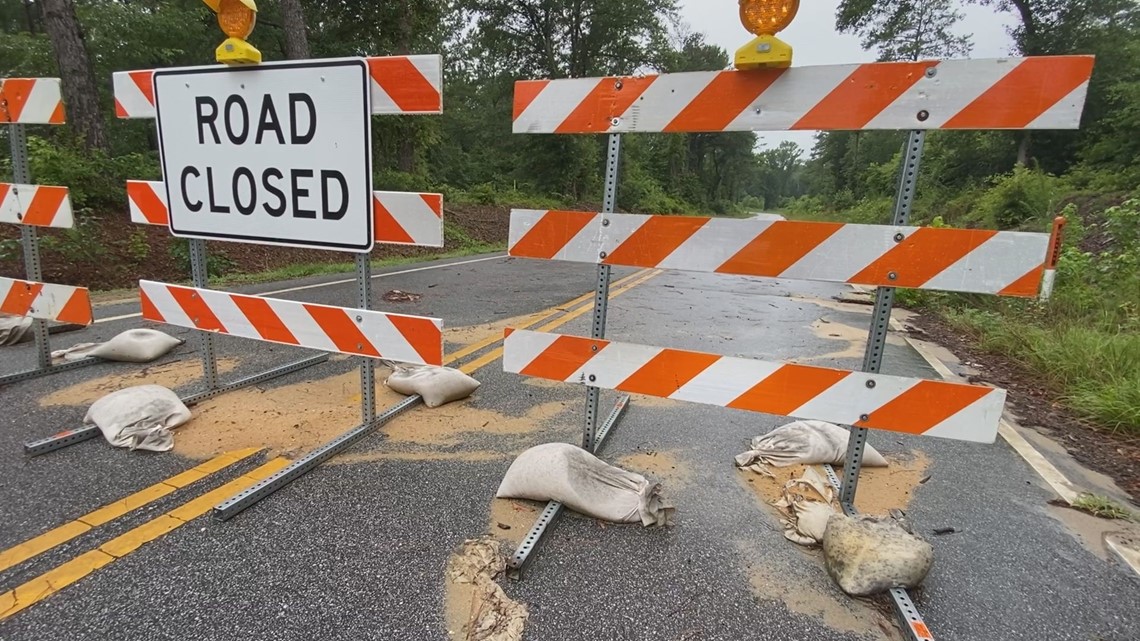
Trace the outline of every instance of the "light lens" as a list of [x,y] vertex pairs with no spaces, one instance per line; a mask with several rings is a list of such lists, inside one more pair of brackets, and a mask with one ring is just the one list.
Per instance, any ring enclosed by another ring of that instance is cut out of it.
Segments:
[[740,0],[740,14],[741,20],[746,29],[756,35],[773,35],[786,28],[794,18],[798,10],[800,0]]
[[241,39],[245,39],[252,33],[256,20],[256,12],[240,0],[220,0],[217,16],[219,27],[228,37]]

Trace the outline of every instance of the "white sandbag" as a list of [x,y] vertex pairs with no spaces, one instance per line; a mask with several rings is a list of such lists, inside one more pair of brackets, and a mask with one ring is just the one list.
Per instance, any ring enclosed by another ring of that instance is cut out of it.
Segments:
[[98,426],[106,439],[112,446],[161,452],[168,451],[173,448],[173,436],[170,430],[189,421],[192,415],[176,394],[167,388],[156,385],[144,385],[119,390],[100,399],[91,406],[84,420],[85,424]]
[[392,390],[405,395],[418,395],[422,397],[426,406],[433,408],[468,397],[480,387],[480,382],[457,369],[442,367],[390,364],[394,371],[384,383]]
[[930,571],[934,560],[932,545],[912,533],[892,516],[878,517],[863,515],[854,518],[834,512],[829,519],[823,538],[823,548],[826,570],[843,591],[852,596],[868,596],[881,593],[893,588],[914,588],[919,586]]
[[[849,436],[849,431],[837,425],[822,421],[806,420],[785,424],[769,433],[752,439],[751,450],[735,457],[736,466],[771,475],[764,466],[786,467],[796,465],[829,464],[841,464],[845,462]],[[869,467],[888,467],[887,460],[868,444],[864,451],[863,465]]]
[[147,363],[162,357],[185,342],[160,331],[149,329],[132,329],[121,333],[105,343],[82,343],[65,350],[56,351],[52,353],[53,358],[62,358],[68,361],[91,357],[120,362]]
[[20,343],[31,327],[33,319],[30,317],[25,317],[6,315],[0,315],[0,346],[14,345]]
[[513,498],[543,501],[555,500],[563,503],[566,507],[591,517],[618,523],[641,523],[645,526],[666,525],[673,508],[664,504],[660,496],[661,485],[651,483],[642,476],[607,464],[583,449],[566,443],[553,443],[536,446],[522,453],[509,468],[496,494],[497,498]]
[[791,479],[785,483],[779,500],[772,505],[782,510],[785,516],[782,520],[785,538],[798,544],[808,546],[817,545],[822,542],[830,516],[834,513],[831,503],[834,495],[832,485],[818,473],[815,468],[808,467],[800,478]]

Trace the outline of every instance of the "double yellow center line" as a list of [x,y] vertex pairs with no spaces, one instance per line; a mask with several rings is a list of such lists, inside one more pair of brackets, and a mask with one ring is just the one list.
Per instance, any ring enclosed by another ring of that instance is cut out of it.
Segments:
[[[275,458],[240,477],[183,504],[75,558],[0,595],[0,621],[7,619],[120,558],[209,512],[216,504],[270,476],[291,463],[287,458]],[[223,454],[162,482],[151,486],[6,550],[0,551],[0,573],[74,539],[94,529],[245,460],[261,452],[257,447]],[[533,314],[520,324],[519,329],[529,329],[540,325],[538,331],[551,331],[591,311],[594,293],[587,293],[567,303]],[[486,354],[458,368],[469,375],[503,356],[502,335],[493,335],[447,356],[446,363],[451,364],[496,344],[501,344]],[[643,270],[613,283],[610,299],[618,297],[658,275],[661,271]]]

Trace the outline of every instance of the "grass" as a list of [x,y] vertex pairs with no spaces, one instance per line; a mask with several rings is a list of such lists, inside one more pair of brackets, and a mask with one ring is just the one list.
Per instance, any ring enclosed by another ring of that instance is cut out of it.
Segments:
[[1102,519],[1131,521],[1136,519],[1136,515],[1126,508],[1106,497],[1085,493],[1072,503],[1072,507]]

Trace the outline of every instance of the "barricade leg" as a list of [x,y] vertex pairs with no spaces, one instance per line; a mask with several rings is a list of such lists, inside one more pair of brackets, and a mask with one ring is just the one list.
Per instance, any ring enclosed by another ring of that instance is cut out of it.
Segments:
[[[219,388],[213,334],[209,332],[199,332],[199,346],[203,367],[203,381],[208,392]],[[208,258],[205,240],[198,239],[189,239],[189,244],[192,278],[195,287],[208,288]]]
[[[832,466],[825,464],[825,469],[832,483],[840,493],[840,504],[845,513],[850,516],[857,514],[854,503],[868,432],[868,428],[852,427],[849,441],[842,483],[837,477]],[[907,140],[898,195],[892,225],[904,225],[908,223],[912,208],[924,145],[925,131],[911,131]],[[878,373],[881,369],[889,323],[892,315],[895,293],[895,288],[880,287],[877,291],[871,326],[863,366],[863,372]],[[933,638],[906,590],[897,588],[888,592],[900,621],[900,626],[909,641],[929,641]]]
[[[370,358],[363,358],[361,362],[360,376],[361,390],[361,404],[362,424],[367,425],[373,422],[376,418],[375,385],[375,361]],[[373,309],[371,288],[372,284],[371,257],[368,253],[360,253],[355,257],[358,294],[358,308],[368,311]]]

